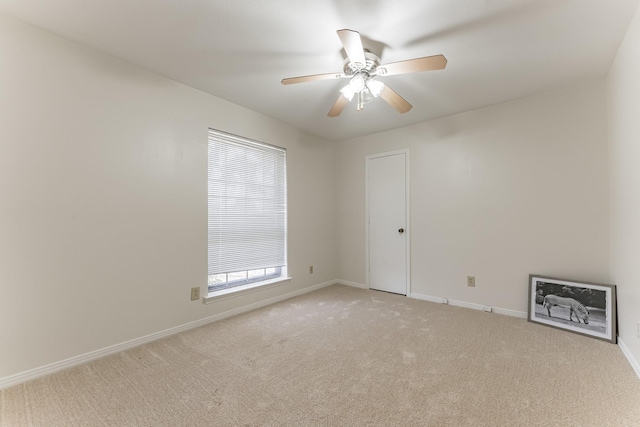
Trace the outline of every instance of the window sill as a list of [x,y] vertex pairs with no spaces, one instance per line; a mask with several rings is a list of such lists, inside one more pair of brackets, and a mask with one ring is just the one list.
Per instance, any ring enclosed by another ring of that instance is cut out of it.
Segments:
[[209,293],[203,300],[204,305],[228,299],[237,297],[251,293],[280,286],[291,282],[291,277],[279,277],[274,279],[245,285]]

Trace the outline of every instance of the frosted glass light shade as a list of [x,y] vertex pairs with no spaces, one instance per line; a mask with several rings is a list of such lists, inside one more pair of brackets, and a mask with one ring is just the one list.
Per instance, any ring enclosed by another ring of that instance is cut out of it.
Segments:
[[353,91],[354,93],[358,93],[365,89],[365,80],[361,73],[356,73],[352,78],[349,83],[349,85]]
[[379,97],[383,90],[384,90],[385,84],[377,80],[371,79],[367,82],[367,86],[373,97]]
[[345,85],[340,91],[344,97],[348,99],[350,101],[352,100],[355,93],[351,87],[351,85],[349,84]]
[[374,97],[370,90],[367,88],[361,92],[361,102],[362,104],[371,102],[372,100],[373,102]]

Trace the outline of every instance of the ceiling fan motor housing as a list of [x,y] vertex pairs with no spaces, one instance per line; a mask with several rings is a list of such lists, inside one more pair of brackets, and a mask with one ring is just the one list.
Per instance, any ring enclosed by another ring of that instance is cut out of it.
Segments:
[[364,52],[366,63],[363,67],[361,64],[351,62],[348,57],[345,59],[343,68],[345,75],[350,76],[360,73],[364,75],[363,77],[367,77],[371,76],[375,74],[380,64],[380,59],[376,55],[370,52],[366,51]]

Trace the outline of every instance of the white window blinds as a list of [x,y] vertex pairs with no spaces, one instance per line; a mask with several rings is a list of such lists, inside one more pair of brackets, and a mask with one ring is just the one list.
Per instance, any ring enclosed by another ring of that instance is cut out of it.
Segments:
[[208,147],[208,275],[285,266],[286,250],[286,173],[285,168],[286,150],[210,129]]

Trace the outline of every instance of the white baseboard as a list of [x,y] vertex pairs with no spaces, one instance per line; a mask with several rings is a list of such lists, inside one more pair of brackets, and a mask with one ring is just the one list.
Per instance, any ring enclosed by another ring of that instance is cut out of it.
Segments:
[[62,370],[142,345],[172,335],[236,315],[269,305],[326,287],[338,283],[336,279],[326,282],[274,297],[211,316],[141,337],[76,356],[9,376],[0,379],[0,390]]
[[408,296],[415,299],[424,300],[436,303],[447,304],[448,300],[444,298],[436,297],[420,294],[415,293],[412,293]]
[[335,283],[349,286],[364,289],[368,289],[367,285],[365,284],[360,283],[356,282],[348,281],[340,279],[336,279]]
[[485,305],[477,304],[464,301],[454,300],[449,299],[448,302],[449,305],[478,310],[482,311],[485,307]]
[[528,313],[519,311],[501,308],[497,307],[493,307],[493,312],[494,312],[498,314],[514,317],[526,319],[528,318]]
[[631,352],[621,339],[622,338],[618,337],[618,345],[621,349],[623,353],[632,367],[639,379],[640,379],[640,364],[634,357]]
[[527,313],[519,311],[484,305],[462,301],[449,299],[421,294],[411,293],[409,297],[413,298],[438,303],[478,310],[483,311],[486,307],[490,307],[493,312],[498,314],[527,319]]

